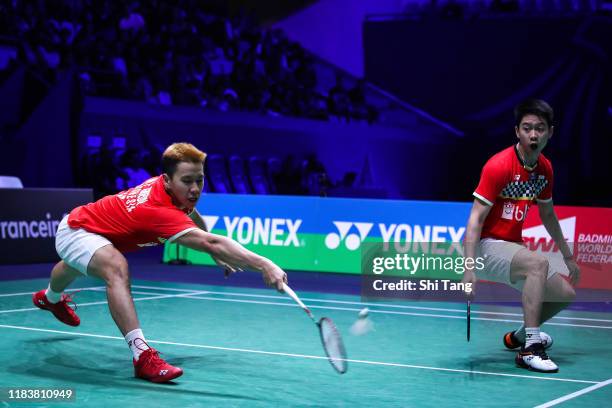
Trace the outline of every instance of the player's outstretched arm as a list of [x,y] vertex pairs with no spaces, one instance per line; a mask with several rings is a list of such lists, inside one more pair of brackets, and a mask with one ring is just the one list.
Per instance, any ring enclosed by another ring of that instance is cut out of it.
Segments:
[[[464,256],[467,258],[476,259],[477,253],[477,247],[479,243],[484,222],[492,207],[476,199],[475,199],[471,210],[466,229],[464,244]],[[474,271],[471,269],[466,268],[462,281],[464,283],[471,283],[472,291],[469,295],[474,297],[477,278]]]
[[[235,267],[213,256],[212,255],[213,262],[214,260],[216,264],[224,269],[224,273],[226,278],[232,274],[238,271],[242,271],[241,267]],[[195,207],[188,216],[189,216],[199,228],[206,232],[209,232],[208,226],[206,224],[204,220]]]
[[227,237],[211,233],[198,229],[189,232],[176,240],[178,244],[207,253],[225,263],[236,267],[255,270],[261,272],[264,280],[267,285],[275,288],[281,292],[283,288],[283,283],[287,283],[287,276],[285,272],[270,260],[264,257],[260,256],[245,248],[237,242]]
[[570,273],[570,278],[573,285],[578,284],[580,273],[579,268],[573,257],[572,253],[564,237],[557,217],[555,213],[552,199],[551,201],[538,202],[539,215],[547,231],[553,239],[563,256],[567,267]]

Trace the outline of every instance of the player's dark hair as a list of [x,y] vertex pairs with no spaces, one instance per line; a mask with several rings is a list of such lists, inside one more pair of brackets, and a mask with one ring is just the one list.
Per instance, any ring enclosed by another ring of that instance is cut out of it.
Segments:
[[179,162],[184,162],[203,163],[206,157],[205,153],[201,151],[191,144],[187,143],[174,143],[166,149],[162,156],[162,172],[168,174],[171,178],[176,170],[176,168]]
[[543,100],[537,99],[529,99],[520,103],[514,108],[515,124],[518,128],[524,116],[531,114],[543,119],[547,124],[550,128],[553,124],[553,119],[554,115],[552,107],[548,103]]

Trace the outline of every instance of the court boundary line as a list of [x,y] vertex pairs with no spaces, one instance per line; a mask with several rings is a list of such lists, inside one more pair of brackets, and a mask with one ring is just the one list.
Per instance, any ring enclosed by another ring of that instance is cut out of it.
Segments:
[[[454,312],[465,314],[465,309],[455,309],[415,306],[397,305],[381,303],[346,301],[332,299],[319,299],[303,297],[303,301],[326,303],[349,304],[356,305],[407,309]],[[252,294],[237,292],[233,292],[205,291],[193,289],[167,288],[157,286],[141,285],[131,285],[132,288],[152,289],[165,291],[180,292],[188,294],[194,294],[193,292],[205,293],[216,295],[238,296],[247,297],[277,299],[282,301],[287,299],[283,296]],[[564,316],[555,316],[551,319],[556,319],[612,323],[612,319],[605,319],[587,318]],[[479,314],[522,317],[521,313],[496,312],[491,311],[472,310],[472,314]],[[99,291],[105,290],[105,286],[82,287],[81,288],[67,289],[66,292],[71,292],[84,290]],[[34,292],[22,292],[20,293],[0,294],[0,297],[6,297],[22,295],[30,295]],[[496,321],[518,322],[515,320],[488,319]],[[601,326],[583,326],[600,328]],[[551,322],[546,323],[551,325]],[[318,306],[311,306],[313,308]]]
[[[73,292],[77,291],[86,290],[97,291],[97,290],[105,288],[106,287],[100,286],[94,286],[92,287],[85,287],[79,288],[67,289],[63,292]],[[29,292],[12,293],[0,294],[0,298],[4,297],[8,297],[24,295],[33,295],[34,292],[31,291]]]
[[[332,299],[318,299],[301,297],[302,301],[313,302],[348,304],[405,309],[440,311],[455,312],[465,314],[465,309],[455,309],[415,306],[397,305],[381,303],[363,302],[347,301],[343,301]],[[249,297],[279,299],[287,299],[283,296],[269,295],[251,294],[236,292],[207,291],[211,294]],[[562,316],[554,316],[553,319],[589,321],[612,323],[612,319],[604,319],[586,318]],[[472,310],[472,314],[484,314],[523,317],[522,313],[513,313],[488,311]],[[145,285],[131,285],[135,288],[165,290],[182,291],[189,292],[194,290],[192,289],[165,288]]]
[[[381,362],[366,360],[346,359],[347,362],[359,364],[396,367],[455,373],[484,375],[550,381],[593,384],[599,384],[599,381],[582,380],[567,378],[544,377],[540,376],[490,372],[446,368],[398,363]],[[303,354],[288,353],[238,348],[174,342],[148,339],[147,343],[216,350],[278,356],[319,360],[329,360],[324,356],[318,356]],[[79,332],[72,332],[59,330],[0,324],[0,328],[59,334],[117,340],[125,341],[124,337],[103,335]]]
[[538,405],[533,408],[548,408],[578,397],[585,394],[600,388],[602,388],[612,383],[612,377],[610,379],[600,382],[589,387],[583,389],[560,397],[554,400],[549,401],[543,404]]
[[[197,296],[194,294],[187,294],[180,297],[193,299],[242,303],[246,303],[270,305],[282,306],[299,307],[298,305],[284,302],[271,302],[237,299],[230,299],[207,297]],[[369,313],[400,315],[436,318],[459,319],[466,319],[465,315],[450,315],[423,313],[395,311],[370,309]],[[604,326],[577,324],[554,322],[545,322],[544,325],[549,325],[571,327],[606,329],[611,330],[612,326]],[[309,309],[320,309],[358,312],[362,310],[358,308],[348,308],[331,306],[309,305]],[[471,317],[472,320],[500,322],[515,323],[522,323],[522,320],[518,320],[478,317]]]
[[[190,295],[205,294],[209,291],[201,291],[191,294],[177,294],[173,295],[167,294],[156,294],[153,296],[138,298],[133,298],[133,301],[137,301],[150,300],[170,298],[183,297]],[[4,310],[0,310],[0,314],[6,314],[10,313],[31,311],[42,310],[37,307],[31,307],[29,308],[16,309]],[[79,303],[78,306],[80,307],[97,305],[108,304],[108,301],[96,301],[98,302],[93,302]]]
[[[206,291],[184,290],[189,293],[171,294],[161,294],[138,291],[132,291],[132,294],[149,294],[154,296],[139,298],[133,298],[134,301],[150,300],[172,298],[185,298],[201,300],[241,303],[257,304],[290,307],[300,307],[294,303],[284,302],[273,302],[238,299],[230,299],[214,297],[204,297],[196,295],[208,294],[212,292]],[[465,315],[451,315],[383,310],[371,309],[369,313],[412,316],[421,317],[455,319],[465,319]],[[603,329],[612,329],[612,326],[605,326],[578,324],[554,322],[547,322],[543,325]],[[358,312],[362,309],[356,308],[348,308],[331,306],[311,305],[311,309],[337,310],[342,311]],[[522,323],[522,320],[502,319],[496,318],[472,317],[472,320],[500,322],[503,323]],[[4,314],[38,310],[38,308],[32,307],[31,308],[0,310],[0,314]],[[107,304],[107,301],[80,303],[79,307],[95,305]],[[273,297],[275,298],[286,300],[282,297]],[[100,292],[102,290],[92,290]],[[154,289],[156,287],[149,287]]]

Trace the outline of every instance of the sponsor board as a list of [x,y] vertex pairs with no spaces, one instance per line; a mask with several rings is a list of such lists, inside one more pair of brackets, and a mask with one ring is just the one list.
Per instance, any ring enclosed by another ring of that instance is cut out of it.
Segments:
[[[199,201],[198,208],[211,231],[234,239],[246,247],[271,259],[285,269],[311,271],[359,274],[361,270],[361,250],[364,243],[393,242],[398,244],[419,242],[427,244],[461,242],[472,203],[300,197],[208,194]],[[612,209],[572,207],[555,207],[565,238],[575,246],[577,260],[583,268],[581,287],[612,288],[612,274],[609,263],[600,263],[612,257]],[[563,273],[568,273],[563,260],[535,211],[530,211],[526,217],[524,235],[526,246],[551,258],[551,263]],[[180,257],[194,264],[214,264],[210,256],[181,247]],[[175,245],[166,243],[164,261],[176,259]],[[456,246],[446,246],[454,251]]]
[[85,204],[92,201],[92,189],[39,189],[29,188],[27,189],[0,189],[0,200],[3,204],[0,208],[0,264],[14,264],[48,262],[55,262],[59,260],[55,247],[55,234],[63,216],[79,205]]
[[[612,289],[612,209],[607,208],[554,206],[565,239],[573,250],[574,256],[581,269],[581,279],[578,287],[598,289]],[[530,211],[526,219],[523,231],[523,239],[528,249],[542,253],[549,259],[551,266],[565,274],[568,273],[563,258],[554,242],[543,225],[537,211]]]

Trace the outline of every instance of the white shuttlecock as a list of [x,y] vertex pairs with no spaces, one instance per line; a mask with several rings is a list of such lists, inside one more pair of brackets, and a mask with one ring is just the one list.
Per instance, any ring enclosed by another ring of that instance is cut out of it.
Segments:
[[373,324],[368,317],[369,313],[369,309],[364,307],[359,313],[359,317],[355,323],[351,326],[350,331],[351,335],[360,336],[364,335],[373,330]]

